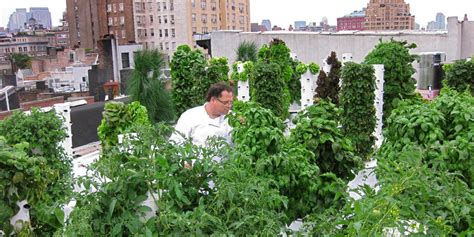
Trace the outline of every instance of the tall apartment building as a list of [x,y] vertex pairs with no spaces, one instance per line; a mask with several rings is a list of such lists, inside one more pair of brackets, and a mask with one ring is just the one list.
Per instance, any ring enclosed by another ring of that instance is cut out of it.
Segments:
[[130,42],[135,42],[135,32],[133,12],[133,0],[66,0],[67,10],[67,18],[69,30],[71,47],[79,47],[84,48],[97,49],[97,41],[104,38],[107,35],[114,35],[117,40],[119,45],[124,45]]
[[134,14],[137,42],[143,44],[144,48],[158,48],[166,54],[171,55],[179,45],[186,44],[191,46],[195,46],[195,35],[206,34],[213,31],[224,30],[235,30],[250,31],[250,11],[249,0],[134,0]]
[[411,15],[410,10],[410,5],[406,4],[404,0],[371,0],[367,5],[365,20],[365,28],[368,30],[411,30],[415,28],[415,17]]

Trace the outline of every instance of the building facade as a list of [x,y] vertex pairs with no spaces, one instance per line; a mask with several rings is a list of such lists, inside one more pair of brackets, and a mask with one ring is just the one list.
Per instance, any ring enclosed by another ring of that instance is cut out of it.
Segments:
[[133,4],[133,0],[66,0],[67,10],[67,17],[69,32],[69,40],[72,48],[82,47],[97,50],[97,41],[108,35],[113,35],[117,40],[119,45],[124,45],[135,41],[135,29],[134,25]]
[[406,4],[404,0],[371,0],[367,5],[365,20],[365,26],[366,30],[378,31],[397,30],[411,30],[415,29],[415,17],[411,15],[410,10],[410,5]]
[[355,11],[352,13],[343,17],[337,18],[337,31],[350,30],[364,30],[365,28],[365,9],[364,9],[360,11]]
[[212,0],[189,0],[185,1],[169,0],[134,0],[134,15],[135,35],[137,42],[142,44],[146,48],[156,48],[168,55],[172,55],[178,45],[186,44],[196,47],[195,39],[201,35],[220,30],[231,30],[250,31],[250,11],[249,0],[230,0],[226,1]]

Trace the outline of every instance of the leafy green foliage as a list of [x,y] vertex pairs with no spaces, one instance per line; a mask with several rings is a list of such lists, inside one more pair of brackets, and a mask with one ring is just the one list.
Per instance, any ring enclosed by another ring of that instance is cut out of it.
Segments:
[[105,104],[102,121],[98,128],[98,135],[102,145],[104,149],[108,149],[117,145],[118,143],[118,134],[124,134],[131,131],[132,125],[136,124],[146,126],[150,126],[150,124],[147,111],[145,107],[141,106],[139,102],[135,101],[127,105],[121,102],[109,102]]
[[160,79],[160,70],[164,65],[163,54],[157,50],[146,50],[144,51],[139,51],[134,57],[135,67],[133,71],[132,78],[127,88],[128,92],[131,96],[131,101],[137,101],[147,108],[149,117],[152,122],[171,121],[175,119],[174,110],[170,94],[165,89],[163,83]]
[[202,87],[201,91],[203,92],[202,97],[202,98],[206,98],[207,91],[212,84],[219,82],[225,82],[229,80],[228,75],[229,71],[228,62],[227,58],[213,58],[209,60],[209,64],[206,69],[206,79],[201,82],[200,87]]
[[297,68],[299,64],[299,60],[295,60],[291,59],[291,65],[293,73],[291,78],[289,82],[288,83],[288,89],[290,93],[290,101],[300,103],[301,99],[301,74],[297,72]]
[[330,71],[328,76],[324,71],[321,70],[317,80],[317,87],[315,92],[315,98],[328,99],[333,103],[337,105],[339,102],[339,89],[340,91],[339,83],[341,74],[341,70],[342,64],[337,58],[335,52],[331,52],[331,54],[326,61],[331,67]]
[[[300,91],[291,93],[288,88],[294,73],[292,67],[292,60],[290,56],[290,50],[283,41],[277,39],[273,39],[269,46],[265,45],[258,51],[258,59],[256,64],[253,78],[256,82],[250,83],[251,89],[251,99],[263,105],[263,107],[271,109],[276,115],[283,119],[287,118],[289,115],[288,109],[291,102],[291,94],[296,95]],[[271,93],[278,95],[279,99],[275,100],[269,98],[265,99]],[[271,73],[276,73],[275,75],[271,76]]]
[[316,75],[319,71],[320,68],[319,65],[313,62],[309,64],[308,63],[308,67],[311,74]]
[[[62,119],[58,117],[54,111],[42,112],[36,109],[32,109],[29,115],[19,111],[0,123],[0,134],[5,137],[6,143],[3,142],[5,149],[4,166],[1,173],[6,175],[0,185],[6,188],[1,190],[11,190],[3,194],[3,198],[8,198],[10,207],[16,208],[15,201],[26,199],[32,207],[30,211],[31,225],[35,233],[50,234],[62,226],[62,222],[58,223],[56,216],[51,210],[57,209],[58,205],[66,202],[72,193],[71,158],[65,153],[61,143],[66,137]],[[8,183],[8,178],[13,173],[13,183]],[[8,148],[14,146],[17,148]]]
[[268,177],[275,181],[278,186],[281,195],[288,197],[288,209],[284,211],[290,220],[304,216],[314,211],[320,211],[331,206],[343,205],[344,191],[345,185],[343,181],[331,173],[320,174],[320,169],[316,164],[314,155],[302,145],[284,138],[282,122],[269,111],[252,102],[245,103],[237,101],[229,118],[229,122],[233,128],[232,136],[235,148],[239,155],[236,159],[248,170],[254,170],[258,176]]
[[375,93],[375,81],[374,70],[371,65],[363,64],[358,64],[350,62],[344,65],[342,73],[343,81],[340,97],[340,105],[342,109],[341,123],[343,132],[343,134],[351,139],[356,149],[356,154],[364,158],[368,158],[374,144],[374,138],[372,134],[375,127],[375,109],[374,105]]
[[303,63],[299,63],[296,68],[296,72],[301,75],[302,74],[303,74],[308,70],[308,66],[307,65]]
[[257,60],[257,53],[258,49],[256,44],[254,42],[242,41],[244,42],[240,42],[238,47],[236,51],[236,61],[246,62],[249,61],[256,62]]
[[244,62],[243,65],[243,72],[239,73],[237,68],[239,63],[243,63],[242,62],[238,61],[233,64],[233,71],[231,75],[231,79],[235,82],[242,81],[252,81],[251,78],[253,75],[254,67],[254,63],[251,61]]
[[255,64],[254,73],[254,77],[255,81],[251,85],[250,92],[251,100],[256,102],[260,104],[265,108],[270,109],[274,114],[283,119],[287,117],[289,113],[288,108],[289,104],[286,96],[285,96],[288,92],[286,83],[281,76],[281,68],[278,64],[274,63],[265,63],[260,61]]
[[469,88],[472,95],[474,95],[474,63],[471,59],[471,61],[459,60],[454,63],[449,65],[444,65],[443,68],[445,71],[445,77],[444,84],[458,91],[458,92],[462,92]]
[[330,102],[324,100],[316,101],[316,104],[299,113],[293,121],[296,126],[291,132],[290,141],[294,144],[302,144],[315,155],[313,162],[318,165],[322,173],[332,172],[338,177],[346,181],[352,180],[356,171],[361,168],[362,162],[360,158],[354,155],[354,149],[349,139],[344,137],[338,127],[340,109]]
[[188,109],[196,106],[202,104],[204,99],[203,94],[206,92],[202,92],[199,84],[205,74],[206,61],[203,54],[198,50],[192,50],[188,45],[180,45],[177,49],[172,58],[170,68],[171,66],[172,88],[172,97],[178,116]]
[[10,57],[11,57],[12,63],[15,64],[16,67],[20,69],[24,69],[31,68],[31,63],[32,59],[28,54],[18,53],[12,53]]
[[43,157],[32,157],[27,154],[28,147],[28,143],[21,143],[13,146],[9,145],[4,137],[0,135],[0,225],[0,229],[6,231],[7,236],[12,230],[10,224],[10,219],[18,210],[16,202],[24,200],[27,200],[29,204],[35,206],[41,202],[45,202],[50,201],[51,195],[48,191],[48,185],[50,181],[54,179],[57,174],[47,165],[47,160]]
[[412,77],[415,71],[412,64],[416,56],[410,55],[409,50],[417,47],[415,44],[408,45],[406,41],[397,41],[392,39],[387,42],[380,42],[365,58],[364,62],[368,64],[384,64],[384,97],[383,112],[384,110],[383,118],[384,122],[390,115],[392,110],[397,107],[399,100],[406,99],[414,98],[415,94],[415,81]]

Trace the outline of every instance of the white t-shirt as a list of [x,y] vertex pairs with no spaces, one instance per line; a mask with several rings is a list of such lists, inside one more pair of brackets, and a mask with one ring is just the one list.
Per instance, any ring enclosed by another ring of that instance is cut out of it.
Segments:
[[191,138],[194,145],[206,146],[206,142],[208,138],[216,136],[224,138],[229,144],[231,142],[231,138],[230,133],[232,129],[224,115],[222,115],[214,119],[210,118],[208,114],[205,109],[205,105],[186,110],[180,117],[175,127],[175,130],[183,134],[185,138],[181,135],[177,133],[173,133],[173,135],[169,139],[178,143],[182,143],[186,138]]

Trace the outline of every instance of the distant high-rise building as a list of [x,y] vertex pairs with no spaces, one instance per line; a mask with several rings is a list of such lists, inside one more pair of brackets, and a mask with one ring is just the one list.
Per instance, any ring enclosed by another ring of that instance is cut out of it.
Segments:
[[249,32],[251,30],[250,17],[250,7],[249,0],[239,0],[225,1],[209,0],[205,1],[193,0],[134,0],[134,10],[136,29],[136,39],[137,43],[141,43],[145,48],[155,48],[159,49],[168,55],[172,55],[179,45],[186,44],[192,47],[196,47],[196,40],[205,39],[208,33],[221,30],[237,30]]
[[441,30],[445,30],[446,28],[446,18],[444,14],[442,13],[437,13],[436,16],[436,29]]
[[267,31],[271,31],[272,29],[272,25],[270,20],[268,19],[264,19],[266,20],[262,20],[261,26],[262,24],[266,29]]
[[[135,25],[141,23],[140,19],[134,19],[133,10],[133,0],[83,0],[79,1],[75,0],[66,0],[67,12],[67,17],[69,32],[69,40],[72,48],[79,47],[84,48],[97,49],[97,41],[109,35],[113,35],[120,46],[131,42],[135,42]],[[143,1],[143,6],[146,4]]]
[[365,20],[365,28],[368,30],[411,30],[415,28],[415,17],[411,15],[410,10],[410,5],[406,4],[404,0],[371,0],[367,5]]
[[34,18],[36,20],[36,24],[41,25],[45,28],[47,29],[51,29],[52,27],[51,13],[50,12],[48,8],[49,7],[31,7],[30,10],[30,18]]
[[337,31],[350,30],[364,30],[365,28],[365,7],[363,10],[359,11],[355,11],[343,17],[337,18]]
[[30,18],[26,8],[17,8],[15,12],[14,12],[10,15],[9,20],[7,27],[10,32],[16,32],[24,30],[26,27],[25,23],[26,24],[29,18]]
[[294,29],[297,30],[301,30],[301,29],[306,27],[306,21],[295,21],[294,24]]

